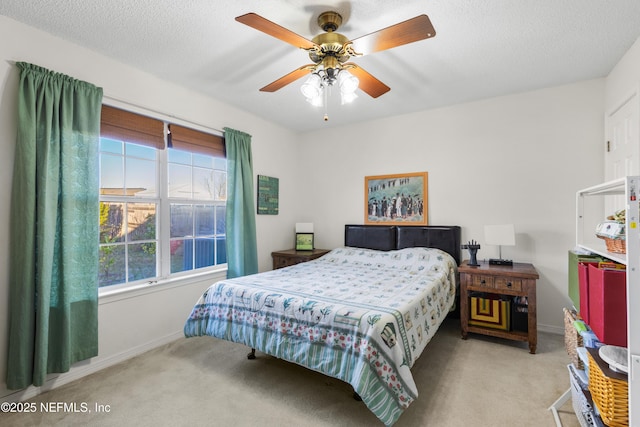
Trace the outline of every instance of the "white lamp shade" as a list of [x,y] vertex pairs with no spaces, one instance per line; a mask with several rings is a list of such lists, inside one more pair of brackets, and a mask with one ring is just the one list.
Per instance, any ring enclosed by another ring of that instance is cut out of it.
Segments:
[[358,78],[354,76],[345,70],[341,70],[338,76],[338,80],[341,91],[344,94],[350,94],[356,91],[357,87],[358,89],[359,82]]
[[298,233],[313,233],[314,231],[314,224],[312,223],[296,223],[295,226],[295,232]]
[[486,225],[484,228],[485,240],[486,244],[490,245],[509,246],[515,246],[515,230],[513,224],[507,224],[505,225]]
[[314,99],[320,96],[322,92],[322,80],[320,76],[316,73],[312,73],[301,87],[301,91],[306,98],[310,100]]

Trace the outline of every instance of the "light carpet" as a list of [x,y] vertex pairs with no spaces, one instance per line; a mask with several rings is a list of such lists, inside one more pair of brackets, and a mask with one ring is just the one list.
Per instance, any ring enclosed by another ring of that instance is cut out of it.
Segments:
[[[197,426],[327,427],[382,425],[364,404],[353,399],[351,387],[347,384],[258,352],[256,360],[247,360],[248,347],[208,337],[179,340],[28,400],[39,408],[33,414],[0,414],[0,423],[4,426]],[[460,339],[459,319],[447,319],[412,369],[420,395],[396,422],[397,427],[419,426],[452,427],[468,426],[525,427],[556,426],[548,407],[569,387],[568,362],[562,335],[539,332],[537,354],[529,355],[528,344],[471,334],[467,340]],[[564,427],[579,427],[570,400],[559,411]],[[46,413],[40,410],[41,402],[63,411]],[[83,410],[87,412],[65,412],[63,404]]]

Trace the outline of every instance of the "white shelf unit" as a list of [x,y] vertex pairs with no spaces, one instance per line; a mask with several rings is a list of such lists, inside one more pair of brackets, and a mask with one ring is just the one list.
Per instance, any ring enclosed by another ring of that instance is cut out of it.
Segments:
[[[629,377],[629,426],[640,426],[640,310],[638,306],[640,302],[640,239],[639,206],[640,176],[629,176],[580,190],[576,194],[577,225],[576,234],[576,245],[581,248],[626,265],[627,309],[627,338]],[[626,254],[619,254],[608,252],[604,241],[595,236],[596,225],[604,220],[605,201],[607,197],[615,197],[614,202],[619,203],[619,209],[626,209]]]

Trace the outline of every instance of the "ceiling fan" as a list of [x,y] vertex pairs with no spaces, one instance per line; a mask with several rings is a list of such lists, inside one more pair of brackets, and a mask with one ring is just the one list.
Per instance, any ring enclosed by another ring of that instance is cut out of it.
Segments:
[[336,31],[342,23],[342,15],[333,11],[327,11],[320,14],[317,20],[318,25],[324,32],[309,40],[254,13],[250,13],[234,18],[239,22],[307,51],[312,62],[289,73],[260,89],[265,92],[274,92],[306,75],[316,76],[316,87],[321,90],[323,86],[330,86],[339,80],[340,72],[348,70],[355,78],[355,87],[351,84],[353,92],[358,87],[373,98],[377,98],[391,89],[375,77],[353,62],[346,62],[351,58],[389,49],[436,36],[435,31],[428,16],[424,14],[358,38],[351,40]]

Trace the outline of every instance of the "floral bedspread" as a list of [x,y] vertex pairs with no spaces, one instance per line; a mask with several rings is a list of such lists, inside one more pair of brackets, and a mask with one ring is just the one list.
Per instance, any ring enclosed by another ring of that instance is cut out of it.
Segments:
[[388,252],[346,247],[335,249],[316,260],[281,269],[218,282],[207,289],[194,307],[185,324],[184,331],[186,337],[207,335],[240,343],[350,383],[371,411],[386,425],[392,425],[418,394],[410,369],[454,304],[456,289],[456,263],[450,255],[438,249],[410,248]]

